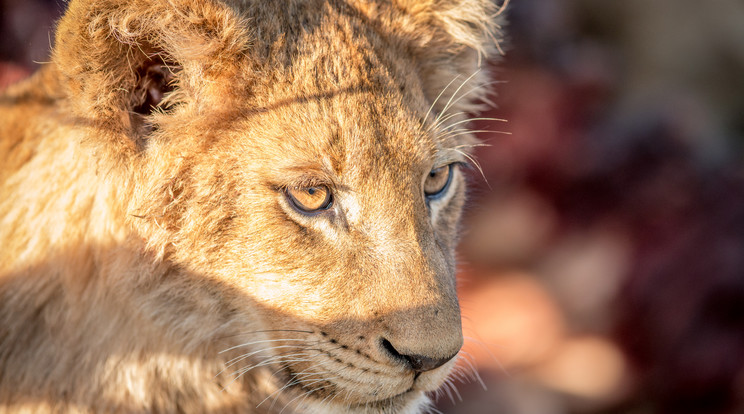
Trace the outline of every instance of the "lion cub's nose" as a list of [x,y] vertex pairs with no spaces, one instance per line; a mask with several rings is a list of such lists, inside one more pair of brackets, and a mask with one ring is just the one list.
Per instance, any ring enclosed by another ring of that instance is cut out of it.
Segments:
[[382,339],[381,344],[387,353],[394,359],[404,361],[409,365],[414,372],[421,373],[435,369],[443,365],[457,355],[457,351],[453,354],[443,358],[424,356],[426,355],[409,354],[411,355],[402,354],[396,350],[392,343],[386,339]]

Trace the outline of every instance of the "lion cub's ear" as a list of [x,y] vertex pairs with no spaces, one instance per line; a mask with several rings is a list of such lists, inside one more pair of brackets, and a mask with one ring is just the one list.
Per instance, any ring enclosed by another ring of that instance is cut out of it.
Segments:
[[165,113],[174,106],[172,93],[176,87],[176,76],[182,69],[177,63],[169,62],[159,53],[151,58],[140,62],[136,71],[135,85],[130,95],[130,102],[127,108],[129,115],[130,130],[137,143],[143,143],[145,137],[154,129],[149,117],[155,110]]
[[[213,89],[220,82],[209,82],[237,70],[236,61],[243,58],[250,40],[244,24],[233,10],[221,3],[191,0],[150,1],[138,0],[72,0],[58,26],[52,62],[61,76],[61,83],[67,94],[74,114],[87,119],[113,133],[108,139],[124,141],[119,143],[134,150],[161,113],[179,104],[214,105],[209,100],[221,99],[223,104],[229,97]],[[204,88],[212,88],[207,94]]]
[[408,19],[402,20],[400,26],[401,31],[408,33],[416,46],[421,75],[425,82],[427,97],[432,101],[439,97],[433,109],[440,110],[448,101],[456,89],[462,85],[461,91],[476,91],[470,95],[458,100],[449,108],[453,112],[475,112],[479,110],[482,96],[486,89],[477,87],[488,81],[488,74],[484,67],[487,60],[501,51],[500,43],[503,42],[500,25],[504,19],[503,12],[509,0],[501,0],[501,5],[497,5],[497,0],[394,0],[398,7],[406,12]]
[[[138,70],[138,79],[133,96],[132,109],[133,112],[140,115],[150,115],[163,101],[165,95],[173,90],[174,84],[175,71],[180,70],[176,65],[150,60]],[[166,104],[163,109],[167,109],[169,105]]]

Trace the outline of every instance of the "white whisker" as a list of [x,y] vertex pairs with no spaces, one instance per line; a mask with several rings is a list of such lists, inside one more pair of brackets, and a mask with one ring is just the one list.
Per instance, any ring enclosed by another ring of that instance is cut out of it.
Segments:
[[469,154],[463,151],[456,149],[452,149],[456,152],[459,153],[469,160],[477,169],[488,186],[490,188],[491,188],[490,184],[482,168],[475,158]]
[[459,87],[455,91],[450,98],[435,121],[436,124],[440,117],[447,112],[447,111],[451,106],[453,100],[457,95],[462,88],[466,84],[481,71],[478,68],[476,71],[463,81]]
[[[426,120],[429,116],[434,107],[438,101],[447,89],[461,76],[458,74],[446,85],[434,100],[427,111],[423,119]],[[434,123],[436,124],[436,119]]]
[[288,339],[271,339],[255,341],[241,344],[225,349],[219,352],[219,354],[221,354],[237,348],[253,345],[261,343],[273,342],[294,341],[308,341],[305,339],[299,339],[292,338]]
[[444,413],[436,408],[432,405],[431,404],[427,407],[427,411],[429,412],[433,412],[435,414],[444,414]]
[[307,396],[318,390],[323,389],[326,387],[324,386],[320,386],[308,391],[306,391],[304,395],[302,394],[298,395],[288,402],[285,405],[282,409],[279,414],[282,414],[286,409],[291,404],[296,400],[304,396]]
[[482,387],[485,390],[487,390],[487,387],[482,379],[479,374],[473,362],[471,362],[472,355],[471,355],[465,351],[461,350],[460,352],[466,355],[466,357],[461,359],[470,367],[470,368],[475,376],[477,381]]
[[449,120],[458,116],[463,116],[469,114],[466,112],[462,111],[451,114],[449,114],[434,124],[433,124],[431,128],[435,130],[440,129],[445,130],[448,128],[446,127],[441,127]]
[[474,118],[470,118],[453,123],[444,128],[445,131],[455,126],[474,121],[490,121],[505,122],[509,122],[505,119],[500,118],[480,117],[476,117]]
[[[464,336],[465,339],[474,343],[478,345],[485,350],[494,362],[498,365],[502,372],[507,373],[506,369],[496,356],[487,345],[487,344],[480,340],[476,338],[469,336]],[[470,356],[470,354],[465,351],[462,352]]]
[[[312,379],[308,376],[300,379],[296,378],[291,380],[281,388],[273,392],[269,395],[256,406],[256,408],[260,407],[262,404],[276,394],[276,397],[269,408],[272,409],[277,400],[279,394],[286,389],[295,385],[302,384],[304,380]],[[332,377],[323,377],[303,385],[303,387],[307,386],[323,381],[328,381],[336,378]],[[312,376],[324,375],[327,373],[317,373]]]
[[[277,346],[273,347],[265,348],[236,357],[228,361],[226,366],[220,371],[215,375],[218,376],[224,372],[224,371],[238,363],[255,355],[260,353],[278,349],[283,348],[297,348],[294,346],[284,345],[282,346]],[[270,356],[270,358],[274,358],[283,355],[281,354],[278,355]]]
[[453,391],[457,397],[459,401],[460,402],[464,401],[458,389],[457,388],[457,387],[453,380],[451,383],[450,381],[450,386],[451,386]]
[[[238,370],[233,374],[234,376],[231,382],[228,383],[223,389],[223,390],[248,372],[252,370],[257,368],[274,364],[280,362],[311,362],[313,359],[301,358],[295,358],[295,356],[307,355],[303,353],[296,353],[298,354],[283,355],[275,356],[264,360],[260,362],[250,366]],[[281,369],[272,373],[271,377],[281,370]]]
[[[479,84],[475,86],[463,94],[461,96],[451,103],[451,107],[455,105],[463,99],[473,93],[487,87],[491,84],[496,82],[489,82],[491,83],[483,84]],[[492,106],[495,106],[493,102],[488,103]],[[480,99],[485,101],[485,98],[481,97]]]
[[[451,148],[454,149],[468,148],[485,147],[492,147],[492,145],[487,143],[483,143],[479,142],[480,143],[466,144],[462,144]],[[488,131],[476,130],[471,132],[481,133],[479,132],[491,132],[493,131]]]

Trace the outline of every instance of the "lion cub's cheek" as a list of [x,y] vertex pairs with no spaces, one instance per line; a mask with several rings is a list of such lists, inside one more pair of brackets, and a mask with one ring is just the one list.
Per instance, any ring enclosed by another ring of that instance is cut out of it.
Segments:
[[322,289],[314,288],[306,283],[299,282],[287,275],[272,273],[260,274],[260,280],[256,280],[244,288],[249,296],[264,308],[271,311],[279,311],[285,315],[295,317],[301,320],[314,318],[323,312],[328,303]]

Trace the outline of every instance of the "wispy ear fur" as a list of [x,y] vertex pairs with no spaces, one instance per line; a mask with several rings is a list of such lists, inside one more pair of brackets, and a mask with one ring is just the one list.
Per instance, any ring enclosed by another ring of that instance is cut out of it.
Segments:
[[226,99],[232,94],[227,90],[202,93],[205,88],[215,87],[218,83],[209,81],[213,76],[224,76],[240,67],[236,63],[247,48],[251,38],[247,31],[247,26],[232,10],[221,3],[185,0],[157,1],[142,1],[103,0],[99,1],[72,1],[57,30],[56,46],[53,51],[53,64],[60,70],[62,87],[66,89],[74,113],[95,123],[104,122],[113,134],[112,140],[120,139],[122,134],[135,138],[120,143],[122,151],[134,151],[136,128],[132,128],[129,115],[138,98],[136,94],[141,69],[151,63],[164,64],[172,68],[177,86],[176,92],[167,97],[169,104],[175,104],[187,96],[198,104],[208,105],[212,102],[200,102],[201,97],[222,96]]
[[[210,87],[209,75],[237,69],[236,62],[250,46],[249,25],[231,8],[222,3],[187,0],[153,1],[102,0],[94,2],[72,1],[59,26],[53,60],[61,70],[68,90],[76,97],[74,109],[83,116],[121,121],[121,110],[131,107],[131,94],[137,81],[137,70],[146,60],[158,59],[179,65],[189,65],[186,77],[177,78],[179,88],[197,95],[200,88]],[[500,15],[503,9],[490,0],[396,0],[393,6],[405,12],[385,10],[390,6],[383,2],[378,6],[365,2],[373,19],[385,22],[399,35],[406,34],[420,58],[422,75],[430,89],[427,93],[433,101],[450,81],[460,77],[464,80],[478,71],[486,58],[493,56],[500,40]],[[452,109],[473,111],[483,92],[476,92]],[[463,89],[468,90],[485,82],[487,75],[483,73],[473,77]],[[449,97],[446,90],[441,99],[446,102]]]
[[[67,90],[74,113],[95,122],[104,121],[112,133],[111,141],[119,146],[116,152],[121,155],[135,151],[140,132],[131,119],[132,107],[137,105],[136,88],[141,68],[151,62],[173,65],[175,91],[165,98],[170,106],[189,97],[195,104],[214,106],[215,102],[204,100],[208,96],[221,96],[221,106],[241,91],[232,90],[201,92],[218,84],[209,80],[218,74],[224,77],[229,71],[247,78],[251,73],[240,73],[237,61],[243,58],[251,43],[250,26],[234,8],[217,1],[174,0],[164,1],[133,1],[107,0],[91,2],[73,0],[58,27],[53,63],[60,70],[62,87]],[[462,84],[461,92],[474,91],[450,106],[450,112],[474,112],[480,109],[486,90],[480,87],[487,81],[488,73],[480,69],[486,58],[493,56],[500,40],[500,14],[503,9],[490,0],[396,0],[392,3],[361,2],[356,6],[366,10],[371,20],[380,22],[398,38],[405,38],[409,44],[405,47],[416,54],[427,97],[431,101],[438,100],[433,109],[439,112]]]
[[399,20],[399,29],[413,38],[421,67],[421,75],[427,88],[427,98],[431,101],[437,100],[433,110],[441,111],[457,89],[462,93],[473,90],[467,96],[450,106],[449,112],[476,112],[482,109],[481,104],[488,89],[482,87],[488,80],[488,73],[483,66],[488,58],[494,57],[497,51],[501,51],[500,44],[503,40],[501,34],[501,24],[507,0],[500,6],[491,0],[395,0],[396,5],[408,13],[409,19]]

